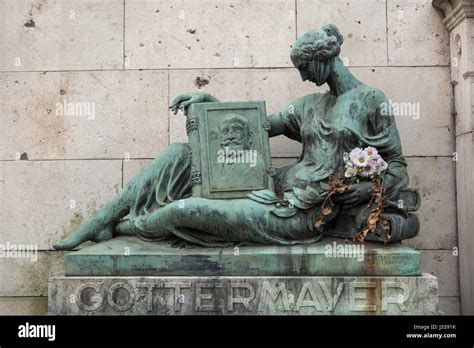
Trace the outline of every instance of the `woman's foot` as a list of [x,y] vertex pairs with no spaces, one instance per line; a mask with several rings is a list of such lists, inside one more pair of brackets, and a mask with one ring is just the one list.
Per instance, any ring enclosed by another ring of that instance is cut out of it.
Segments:
[[75,248],[81,244],[87,241],[100,242],[108,240],[113,238],[113,227],[109,225],[102,228],[97,228],[92,230],[88,229],[84,226],[78,230],[69,237],[53,245],[53,248],[57,250],[71,250]]

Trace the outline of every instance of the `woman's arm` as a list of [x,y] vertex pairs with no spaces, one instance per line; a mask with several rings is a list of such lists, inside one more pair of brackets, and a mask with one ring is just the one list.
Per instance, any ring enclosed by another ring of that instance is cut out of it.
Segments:
[[[299,132],[299,124],[300,116],[298,107],[304,98],[301,98],[280,111],[268,116],[267,118],[270,125],[269,136],[272,137],[280,135],[284,135],[294,140],[301,142],[301,138]],[[220,101],[209,93],[189,93],[179,95],[174,99],[170,106],[171,111],[176,115],[180,108],[185,114],[187,114],[187,109],[192,103],[214,102],[218,102]]]
[[177,96],[173,101],[169,107],[173,112],[176,115],[179,109],[183,110],[184,113],[187,114],[187,109],[191,104],[195,103],[214,102],[220,101],[209,93],[189,93],[187,94],[182,94]]
[[283,118],[281,112],[278,112],[268,116],[268,121],[270,125],[269,137],[272,137],[284,134],[287,128]]
[[269,136],[272,137],[280,135],[284,135],[289,138],[296,141],[301,142],[300,126],[301,122],[301,118],[302,106],[306,97],[303,97],[292,103],[278,112],[268,116],[268,120],[270,124]]

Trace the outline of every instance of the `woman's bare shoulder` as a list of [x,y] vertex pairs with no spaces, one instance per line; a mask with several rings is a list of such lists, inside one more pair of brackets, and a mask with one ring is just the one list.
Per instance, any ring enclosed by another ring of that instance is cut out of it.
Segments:
[[376,108],[380,107],[382,104],[387,102],[387,99],[385,95],[380,89],[370,86],[364,84],[357,88],[364,101],[366,105],[367,106],[371,107]]

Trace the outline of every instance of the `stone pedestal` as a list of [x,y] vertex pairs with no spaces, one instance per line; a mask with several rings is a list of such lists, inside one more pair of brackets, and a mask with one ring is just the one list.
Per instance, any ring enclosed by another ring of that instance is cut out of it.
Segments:
[[271,246],[252,246],[228,248],[175,248],[160,244],[150,244],[133,237],[121,237],[66,255],[66,276],[49,279],[49,314],[56,315],[242,315],[366,315],[374,314],[389,315],[412,314],[423,315],[438,314],[438,281],[431,275],[421,273],[420,253],[400,244],[387,246],[373,243],[357,244],[339,239],[325,239],[316,244],[283,247]]
[[227,248],[213,248],[191,247],[182,248],[170,247],[165,244],[155,244],[146,242],[134,237],[120,237],[109,241],[92,246],[66,255],[66,276],[189,276],[197,275],[204,276],[329,276],[416,276],[421,275],[421,260],[420,253],[399,243],[388,245],[377,243],[356,244],[342,239],[326,238],[318,243],[307,245],[283,246],[250,246]]
[[137,277],[67,277],[51,278],[49,285],[49,313],[63,315],[266,315],[370,315],[374,314],[391,315],[427,315],[438,314],[438,286],[436,277],[428,274],[414,277],[329,277],[267,277],[263,276],[235,277],[175,277],[159,276]]

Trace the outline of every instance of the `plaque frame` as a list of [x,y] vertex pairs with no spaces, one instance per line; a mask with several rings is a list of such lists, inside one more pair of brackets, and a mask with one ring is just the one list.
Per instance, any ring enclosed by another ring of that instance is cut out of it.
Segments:
[[[273,178],[275,171],[271,164],[268,131],[271,129],[267,119],[265,101],[250,101],[242,102],[220,102],[198,103],[190,105],[187,115],[186,130],[188,135],[192,158],[191,181],[193,185],[192,196],[211,199],[223,199],[246,198],[248,193],[258,190],[267,189],[274,191]],[[234,177],[232,177],[231,171],[227,170],[226,175],[219,175],[216,164],[217,152],[213,152],[211,148],[215,149],[219,134],[216,126],[217,122],[216,118],[222,118],[231,114],[236,114],[246,118],[252,134],[252,151],[256,151],[256,161],[255,170],[249,164],[247,169],[241,164],[230,164],[235,166],[240,165],[240,169],[236,168]],[[237,184],[243,177],[247,178],[243,186],[232,187],[233,181]]]

